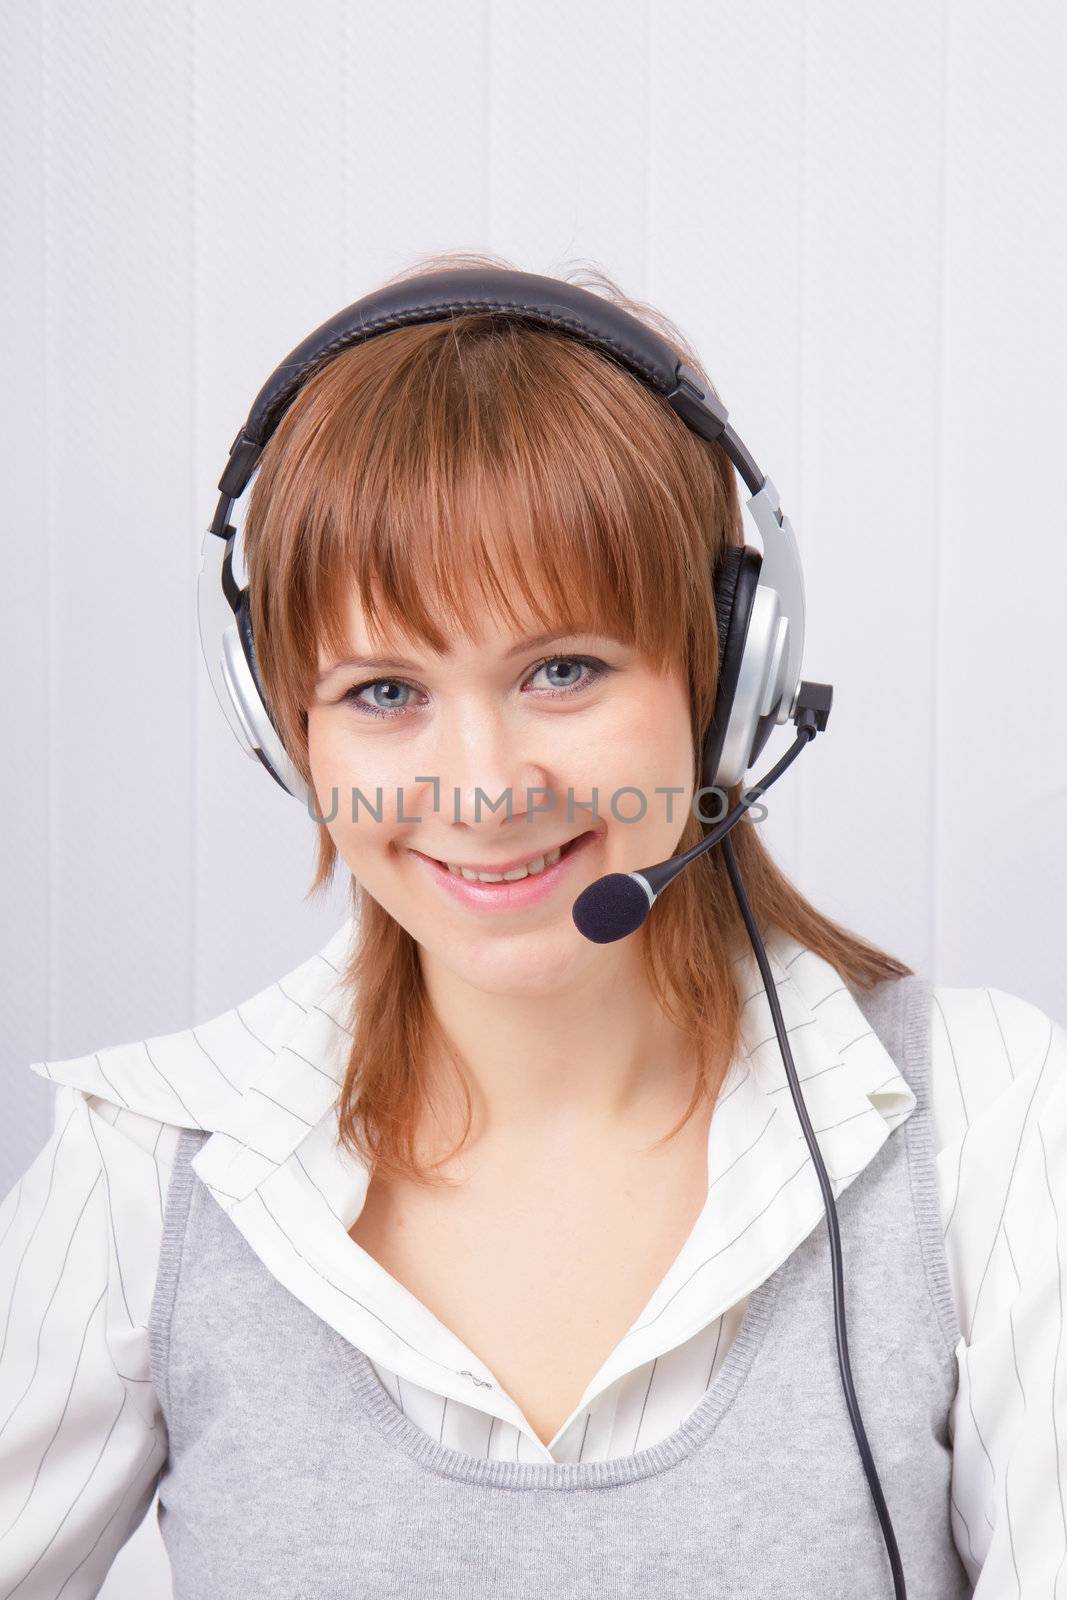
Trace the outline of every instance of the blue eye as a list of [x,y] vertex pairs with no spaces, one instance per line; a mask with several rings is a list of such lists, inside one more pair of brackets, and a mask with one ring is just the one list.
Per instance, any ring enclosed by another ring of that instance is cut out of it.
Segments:
[[555,690],[566,692],[588,687],[601,676],[600,663],[594,662],[591,658],[567,656],[558,656],[549,658],[534,670],[538,672],[562,662],[569,667],[584,667],[593,673],[592,678],[579,679],[575,682],[550,686]]
[[[596,658],[574,655],[560,655],[547,658],[534,669],[534,674],[558,663],[582,667],[588,675],[575,683],[553,686],[542,692],[553,698],[581,693],[590,688],[612,669]],[[359,698],[368,690],[375,691],[384,686],[409,692],[414,688],[404,680],[392,678],[380,678],[352,687],[342,697],[342,702],[350,705],[361,713],[380,718],[398,717],[410,708],[407,703],[391,706],[373,705]]]
[[380,685],[398,686],[401,690],[411,687],[395,679],[378,679],[366,684],[351,688],[343,697],[343,701],[352,705],[359,710],[376,716],[388,717],[397,715],[406,708],[402,705],[394,709],[387,709],[367,704],[356,697],[368,689],[375,689]]

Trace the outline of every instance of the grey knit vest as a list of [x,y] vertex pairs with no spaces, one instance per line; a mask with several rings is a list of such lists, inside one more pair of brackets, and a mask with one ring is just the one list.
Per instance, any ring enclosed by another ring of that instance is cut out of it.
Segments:
[[[183,1132],[167,1198],[159,1271],[149,1324],[153,1375],[169,1434],[169,1454],[159,1482],[158,1520],[173,1571],[175,1600],[493,1600],[519,1595],[545,1600],[741,1600],[893,1600],[893,1574],[849,1419],[836,1354],[829,1238],[825,1217],[754,1294],[716,1382],[671,1435],[631,1456],[586,1463],[514,1463],[479,1459],[441,1445],[405,1417],[363,1354],[277,1282],[189,1166],[206,1134]],[[910,1600],[956,1600],[973,1592],[951,1536],[948,1412],[956,1390],[958,1325],[943,1246],[931,1131],[929,1082],[930,984],[914,975],[853,995],[917,1097],[917,1106],[837,1201],[843,1256],[848,1346],[856,1395],[899,1545]]]

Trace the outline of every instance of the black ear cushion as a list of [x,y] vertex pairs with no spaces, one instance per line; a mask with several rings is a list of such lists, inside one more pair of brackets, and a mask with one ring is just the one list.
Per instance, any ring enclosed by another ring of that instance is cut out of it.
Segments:
[[246,587],[240,591],[238,603],[234,613],[239,636],[245,656],[248,662],[256,690],[267,714],[269,720],[280,740],[281,735],[260,679],[252,628],[249,601],[249,591]]
[[720,674],[722,669],[733,610],[742,555],[742,547],[730,546],[722,555],[716,575],[714,587],[715,604],[718,638],[718,651]]
[[[248,596],[248,587],[240,590],[234,609],[234,615],[243,652],[248,663],[256,690],[270,722],[284,748],[284,743],[260,680],[252,628]],[[279,786],[287,793],[293,793],[281,775],[273,767],[263,750],[257,747],[254,752],[261,764]]]
[[245,656],[248,662],[257,691],[262,699],[264,698],[259,676],[252,630],[248,596],[249,592],[247,587],[240,590],[238,601],[234,611],[239,636]]
[[714,590],[718,638],[719,680],[713,717],[704,742],[701,783],[708,787],[712,786],[724,743],[741,667],[754,598],[762,565],[762,555],[753,546],[729,546],[721,556],[714,579]]

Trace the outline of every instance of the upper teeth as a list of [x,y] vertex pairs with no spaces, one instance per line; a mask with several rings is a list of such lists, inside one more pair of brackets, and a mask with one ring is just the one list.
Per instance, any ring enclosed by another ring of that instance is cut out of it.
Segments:
[[562,847],[554,847],[553,849],[522,866],[503,873],[478,872],[450,863],[445,863],[451,873],[472,881],[493,882],[520,880],[528,875],[540,873],[545,867],[553,864],[560,858]]

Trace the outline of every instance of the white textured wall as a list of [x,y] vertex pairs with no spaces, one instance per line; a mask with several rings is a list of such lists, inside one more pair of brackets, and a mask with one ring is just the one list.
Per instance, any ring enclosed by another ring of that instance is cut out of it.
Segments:
[[[25,1064],[190,1024],[233,1003],[323,943],[345,912],[342,897],[313,910],[301,901],[314,863],[311,822],[239,748],[221,718],[199,660],[193,597],[198,551],[228,447],[267,373],[310,329],[425,251],[489,248],[536,272],[591,260],[678,321],[699,348],[742,436],[776,484],[805,552],[810,612],[805,675],[835,683],[832,725],[781,784],[766,828],[787,869],[818,904],[943,983],[998,985],[1066,1018],[1063,918],[1067,892],[1064,624],[1067,566],[1062,476],[1067,356],[1067,10],[1056,0],[874,3],[572,0],[502,3],[234,0],[8,0],[0,16],[4,515],[0,630],[3,682],[3,1075],[0,1192],[6,1191],[48,1133],[50,1092]],[[112,1569],[106,1599],[170,1593],[152,1514]]]

